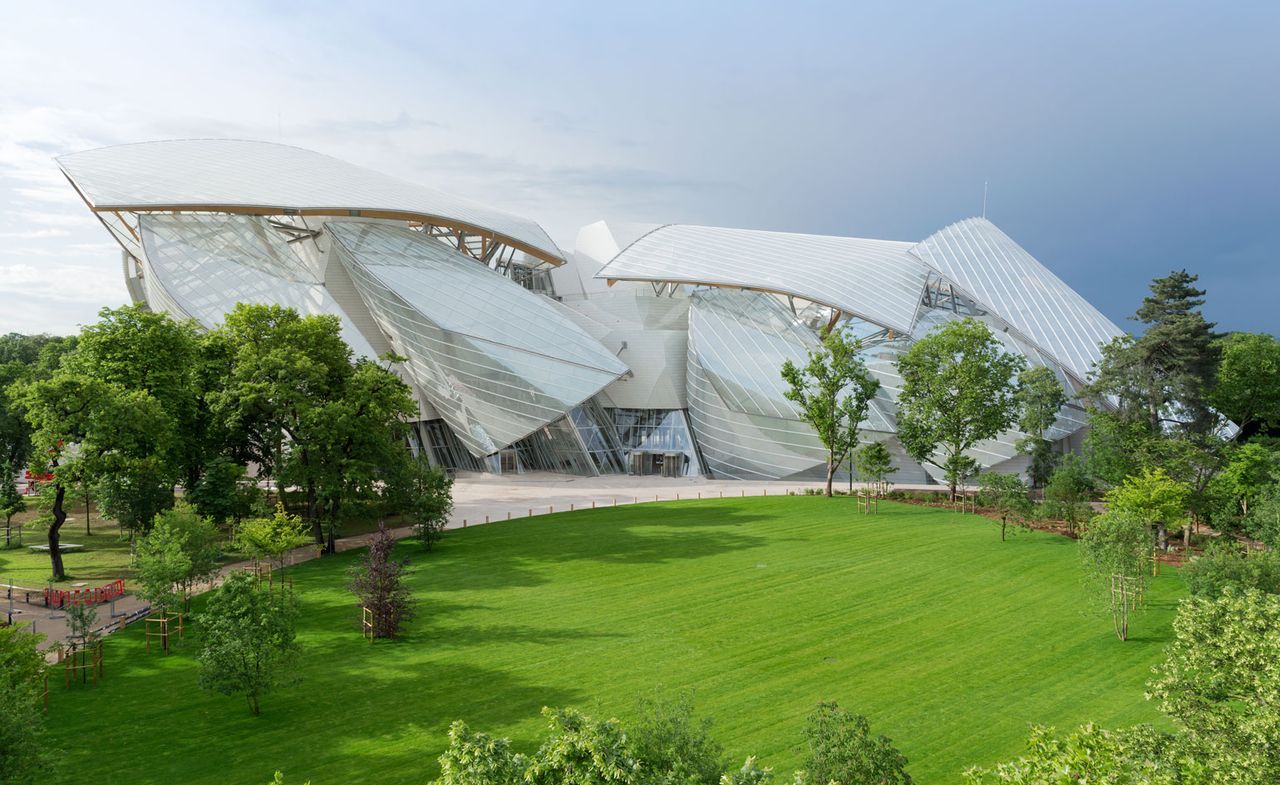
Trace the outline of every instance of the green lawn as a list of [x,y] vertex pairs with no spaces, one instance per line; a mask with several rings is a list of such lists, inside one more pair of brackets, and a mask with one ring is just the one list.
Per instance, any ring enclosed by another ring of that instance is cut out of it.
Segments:
[[[126,533],[122,538],[118,522],[102,518],[95,505],[91,509],[91,517],[86,527],[84,506],[72,507],[61,531],[61,542],[84,545],[82,550],[64,551],[63,558],[68,577],[66,583],[84,582],[96,585],[132,575],[130,548]],[[39,521],[39,513],[32,509],[13,517],[12,541],[16,543],[19,526],[23,527],[22,546],[4,549],[3,526],[4,521],[0,519],[0,583],[12,583],[29,588],[42,588],[48,582],[52,571],[48,552],[32,552],[28,546],[47,544],[47,527]]]
[[876,517],[858,516],[848,498],[786,497],[654,504],[560,514],[451,532],[437,553],[421,554],[408,542],[420,612],[402,641],[371,645],[358,635],[358,613],[342,586],[352,553],[293,567],[304,611],[302,683],[266,697],[262,717],[250,717],[243,700],[204,693],[196,687],[195,639],[170,657],[145,655],[140,628],[108,640],[105,682],[98,688],[52,689],[49,719],[74,782],[263,784],[280,767],[294,784],[424,783],[435,777],[446,728],[455,717],[530,749],[541,734],[543,705],[573,705],[600,715],[630,716],[637,697],[657,687],[696,689],[696,702],[737,766],[748,753],[790,778],[804,716],[818,699],[832,699],[871,718],[873,730],[890,735],[910,759],[910,770],[921,784],[957,782],[964,766],[1015,756],[1032,721],[1070,727],[1091,719],[1110,726],[1161,719],[1142,696],[1144,681],[1170,635],[1170,620],[1183,583],[1171,570],[1154,582],[1148,612],[1134,621],[1131,641],[1118,642],[1107,619],[1086,613],[1075,542],[1051,534],[1023,533],[1001,544],[996,523],[970,515],[885,503]]

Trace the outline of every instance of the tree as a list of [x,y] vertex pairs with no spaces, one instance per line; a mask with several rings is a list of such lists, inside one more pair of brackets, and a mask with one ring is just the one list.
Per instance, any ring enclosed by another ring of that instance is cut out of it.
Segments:
[[98,321],[82,328],[75,352],[64,362],[70,369],[133,392],[144,393],[154,401],[182,436],[163,445],[157,456],[157,464],[164,467],[169,485],[180,478],[188,490],[197,484],[209,451],[199,416],[198,362],[200,350],[200,339],[196,323],[190,319],[178,320],[163,311],[152,311],[145,304],[100,309]]
[[1044,435],[1057,421],[1059,411],[1067,402],[1067,396],[1055,373],[1049,367],[1037,366],[1023,370],[1019,375],[1016,396],[1019,410],[1018,425],[1026,436],[1019,441],[1018,449],[1031,457],[1031,463],[1028,471],[1033,487],[1044,486],[1056,465],[1051,443]]
[[222,348],[225,385],[209,394],[211,413],[236,443],[240,459],[256,462],[280,487],[295,486],[303,492],[302,512],[317,543],[331,551],[344,503],[355,497],[376,495],[399,463],[408,459],[404,421],[416,411],[407,385],[393,372],[365,359],[353,365],[351,349],[342,340],[337,316],[300,316],[295,310],[274,306],[240,304],[228,315],[222,328],[209,341]]
[[1181,603],[1173,624],[1175,638],[1149,687],[1148,697],[1159,702],[1161,710],[1185,728],[1184,742],[1190,755],[1202,761],[1208,771],[1202,781],[1259,785],[1280,781],[1280,713],[1280,627],[1280,596],[1253,591],[1241,593],[1231,591],[1216,598],[1192,597]]
[[262,501],[262,493],[255,483],[248,479],[244,467],[227,458],[217,457],[208,462],[198,483],[186,491],[186,497],[195,507],[200,514],[208,517],[219,525],[239,523],[253,514]]
[[372,616],[372,628],[371,633],[374,638],[394,638],[404,622],[413,617],[411,590],[404,584],[404,573],[407,561],[393,558],[395,542],[384,523],[380,523],[378,530],[360,564],[351,569],[349,588],[357,596],[360,606],[369,610]]
[[965,453],[981,441],[995,437],[1013,424],[1019,410],[1013,379],[1026,363],[1022,357],[1006,352],[987,326],[972,317],[946,323],[915,343],[896,363],[903,381],[898,400],[898,437],[910,455],[919,462],[930,461],[941,450],[941,465],[953,496],[958,484],[975,470],[976,462]]
[[218,531],[211,520],[198,514],[192,505],[180,503],[158,516],[152,530],[140,541],[137,549],[139,593],[153,605],[165,610],[188,606],[190,596],[196,584],[211,577],[217,570],[220,553]]
[[1074,534],[1082,523],[1088,520],[1092,513],[1091,501],[1095,492],[1094,482],[1086,470],[1085,462],[1074,454],[1067,454],[1053,473],[1044,489],[1046,512],[1050,515],[1066,522],[1070,531]]
[[1184,483],[1174,480],[1162,469],[1143,469],[1141,473],[1128,479],[1105,495],[1108,510],[1138,518],[1148,526],[1156,528],[1158,548],[1166,551],[1168,547],[1167,531],[1170,524],[1181,521],[1186,517],[1187,502],[1191,489]]
[[640,767],[632,753],[627,735],[616,719],[597,721],[573,709],[556,709],[544,708],[542,712],[549,722],[552,736],[543,743],[524,774],[524,781],[529,785],[605,785],[609,783],[627,784],[636,782]]
[[818,348],[809,351],[807,364],[800,368],[787,359],[780,373],[789,387],[783,394],[798,407],[800,418],[812,427],[827,451],[827,465],[825,495],[831,497],[834,472],[857,443],[858,430],[867,417],[870,404],[879,388],[879,382],[867,370],[859,355],[861,348],[860,340],[850,338],[841,330],[827,329]]
[[640,766],[637,782],[641,785],[718,785],[724,766],[722,747],[710,736],[711,720],[694,718],[692,699],[687,692],[673,699],[657,697],[640,701],[637,720],[632,727],[629,736],[634,755]]
[[452,495],[452,481],[445,469],[432,465],[421,455],[405,464],[405,471],[398,477],[391,495],[398,509],[405,512],[413,528],[414,533],[427,551],[431,551],[434,544],[441,539],[453,508]]
[[9,545],[9,533],[12,517],[26,510],[26,501],[17,488],[14,468],[0,464],[0,515],[4,516],[5,521],[6,537],[5,546]]
[[45,718],[42,708],[43,681],[47,666],[37,646],[43,637],[27,632],[16,626],[0,626],[0,782],[15,785],[36,785],[50,781],[55,753],[45,741]]
[[1255,441],[1243,444],[1230,451],[1227,463],[1214,479],[1214,483],[1222,495],[1232,500],[1240,517],[1248,517],[1250,502],[1271,483],[1275,474],[1280,471],[1280,463],[1275,452]]
[[1029,487],[1018,475],[1000,473],[992,471],[984,471],[979,476],[980,489],[977,500],[978,504],[995,510],[1001,517],[1001,540],[1005,542],[1008,523],[1011,517],[1016,524],[1020,525],[1030,520],[1034,513],[1034,505],[1029,496]]
[[284,557],[291,550],[307,543],[309,539],[305,525],[299,516],[289,514],[284,508],[283,504],[278,503],[274,514],[270,517],[249,519],[243,522],[236,536],[236,541],[240,548],[256,559],[268,559],[276,563],[280,570],[284,568]]
[[1218,419],[1207,402],[1216,372],[1218,357],[1211,324],[1201,314],[1205,291],[1194,287],[1198,278],[1182,270],[1152,281],[1150,294],[1133,317],[1146,326],[1141,338],[1122,336],[1103,348],[1103,358],[1095,371],[1091,390],[1098,397],[1110,396],[1117,401],[1122,415],[1144,423],[1150,434],[1159,434],[1167,427],[1187,432],[1205,434],[1216,430]]
[[816,783],[840,783],[844,785],[911,785],[912,779],[906,771],[907,760],[886,736],[871,737],[868,720],[863,716],[853,714],[841,708],[834,702],[820,702],[808,718],[804,732],[807,751],[805,767],[805,781]]
[[1149,524],[1133,512],[1110,510],[1094,519],[1081,538],[1081,553],[1086,579],[1100,603],[1110,613],[1118,638],[1127,640],[1129,614],[1141,607],[1152,568],[1153,554]]
[[183,607],[183,596],[180,588],[192,569],[191,560],[184,551],[178,533],[169,527],[157,524],[138,544],[137,555],[137,579],[139,596],[161,612],[176,610]]
[[1280,386],[1275,382],[1280,376],[1280,341],[1271,335],[1258,333],[1232,333],[1219,340],[1215,346],[1221,357],[1215,381],[1210,393],[1208,403],[1241,428],[1238,435],[1246,437],[1257,432],[1280,428]]
[[300,650],[295,641],[296,607],[291,594],[277,594],[261,589],[253,576],[243,572],[232,572],[212,595],[198,621],[203,630],[199,679],[201,687],[226,695],[244,695],[253,715],[259,715],[261,698],[274,688],[291,681],[289,671]]
[[1242,548],[1238,543],[1220,540],[1207,547],[1202,555],[1192,559],[1180,572],[1191,594],[1200,597],[1215,598],[1230,587],[1242,592],[1252,589],[1273,594],[1280,593],[1280,551],[1253,551]]
[[1026,753],[1014,761],[998,764],[989,768],[972,768],[965,772],[966,785],[1065,785],[1077,783],[1103,783],[1107,785],[1180,785],[1191,782],[1183,779],[1183,768],[1178,765],[1175,737],[1159,732],[1147,725],[1118,731],[1110,731],[1088,724],[1060,739],[1051,727],[1033,726],[1028,740]]
[[892,462],[892,456],[885,442],[870,442],[856,452],[856,464],[859,475],[876,486],[883,487],[887,478],[895,469]]

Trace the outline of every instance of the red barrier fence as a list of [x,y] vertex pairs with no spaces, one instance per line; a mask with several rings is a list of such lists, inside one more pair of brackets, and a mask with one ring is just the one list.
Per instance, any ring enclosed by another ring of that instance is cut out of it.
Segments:
[[84,604],[97,604],[104,603],[122,596],[125,592],[124,580],[117,580],[100,587],[68,590],[64,590],[49,588],[45,588],[45,606],[53,608],[62,608],[69,605]]

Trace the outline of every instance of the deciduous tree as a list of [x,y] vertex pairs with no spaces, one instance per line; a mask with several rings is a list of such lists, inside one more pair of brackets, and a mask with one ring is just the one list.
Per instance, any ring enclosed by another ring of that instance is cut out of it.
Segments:
[[980,505],[995,510],[1001,519],[1001,540],[1005,542],[1007,525],[1011,519],[1019,526],[1029,522],[1034,512],[1034,505],[1030,498],[1028,485],[1017,475],[984,470],[979,476],[980,488],[977,501]]
[[1019,375],[1016,396],[1019,410],[1018,426],[1025,435],[1019,442],[1018,449],[1030,457],[1031,461],[1028,471],[1033,487],[1043,486],[1048,480],[1055,466],[1055,457],[1051,444],[1045,436],[1057,421],[1059,411],[1067,402],[1067,396],[1055,373],[1049,367],[1037,366],[1023,370]]
[[1142,607],[1153,564],[1153,552],[1149,523],[1132,512],[1109,511],[1093,519],[1081,538],[1080,552],[1084,567],[1086,579],[1099,603],[1111,615],[1118,637],[1127,640],[1129,614]]
[[898,361],[897,366],[903,382],[898,401],[898,437],[911,456],[921,462],[934,460],[938,453],[952,495],[960,482],[976,470],[976,462],[965,453],[981,441],[994,437],[1009,428],[1017,418],[1018,406],[1013,378],[1026,364],[1022,357],[1005,351],[987,326],[976,319],[966,318],[946,323],[915,343]]
[[1238,426],[1243,437],[1257,432],[1280,428],[1280,363],[1280,341],[1270,334],[1254,333],[1232,333],[1218,340],[1216,348],[1220,355],[1220,362],[1208,402]]
[[878,487],[883,487],[887,478],[895,469],[892,460],[892,456],[885,442],[869,442],[856,452],[856,462],[858,473],[862,478]]
[[783,395],[797,406],[800,417],[813,428],[827,451],[827,465],[825,495],[831,497],[833,480],[836,469],[856,446],[858,430],[867,417],[871,401],[881,385],[867,370],[859,354],[862,344],[839,329],[828,329],[819,347],[810,351],[806,365],[800,368],[789,360],[784,363],[781,373],[788,386]]
[[247,573],[237,571],[229,574],[220,587],[213,592],[205,609],[197,618],[202,630],[199,679],[201,687],[227,695],[244,695],[252,714],[259,715],[261,698],[276,687],[293,681],[290,670],[299,653],[295,630],[297,610],[291,593],[275,593],[260,588],[255,578]]

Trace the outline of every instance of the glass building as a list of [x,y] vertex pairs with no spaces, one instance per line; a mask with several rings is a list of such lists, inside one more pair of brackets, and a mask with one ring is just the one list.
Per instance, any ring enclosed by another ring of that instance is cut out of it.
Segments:
[[[537,222],[292,146],[232,140],[184,140],[123,145],[70,154],[57,160],[70,183],[121,248],[124,276],[133,300],[212,329],[237,302],[273,304],[339,317],[343,336],[357,355],[375,357],[391,350],[408,360],[399,368],[420,406],[412,445],[439,463],[461,470],[504,473],[542,471],[587,475],[628,473],[749,479],[821,478],[825,451],[786,398],[779,370],[785,360],[802,362],[829,326],[846,330],[862,339],[864,361],[882,383],[861,438],[886,442],[895,458],[898,482],[932,482],[941,475],[936,465],[910,460],[895,438],[896,357],[935,326],[967,315],[985,321],[1008,349],[1052,370],[1075,397],[1105,343],[1121,331],[992,223],[978,218],[959,221],[916,243],[681,225],[591,224],[580,231],[572,253],[561,251]],[[1013,447],[1021,434],[1010,432],[975,447],[971,455],[984,467],[1022,468],[1025,460]],[[1085,423],[1082,406],[1072,399],[1049,435],[1063,450],[1078,447]]]

